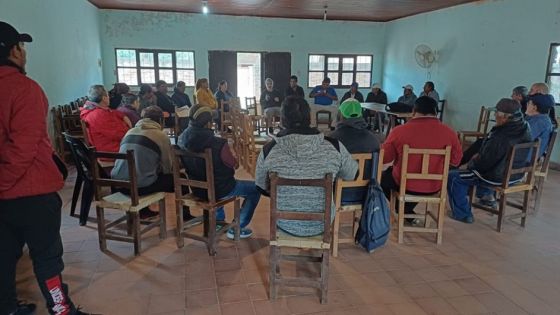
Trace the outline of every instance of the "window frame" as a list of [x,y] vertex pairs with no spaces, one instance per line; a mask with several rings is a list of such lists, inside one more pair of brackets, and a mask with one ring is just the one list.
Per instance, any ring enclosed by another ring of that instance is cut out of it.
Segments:
[[[196,83],[196,58],[194,50],[157,49],[137,48],[123,48],[119,47],[114,49],[115,63],[115,71],[117,82],[120,82],[119,73],[119,69],[136,69],[137,73],[137,79],[138,85],[130,85],[137,88],[143,84],[155,84],[159,79],[159,70],[172,70],[173,82],[166,82],[169,87],[174,86],[177,81],[177,70],[193,70],[195,79],[192,85],[187,84],[186,87],[194,87]],[[136,57],[136,67],[119,66],[117,52],[119,50],[134,50]],[[193,59],[193,68],[177,68],[176,52],[183,52],[192,53]],[[154,67],[143,67],[140,63],[140,53],[152,53],[154,58]],[[154,69],[154,83],[144,83],[141,79],[141,69]],[[172,62],[172,67],[160,67],[158,55],[160,53],[167,53],[171,54]]]
[[[333,79],[331,77],[331,87],[340,89],[345,88],[350,88],[351,84],[345,85],[342,84],[342,73],[352,73],[352,82],[356,82],[356,73],[369,73],[370,85],[372,83],[373,65],[374,56],[371,54],[336,54],[314,53],[309,53],[307,59],[307,65],[308,63],[307,72],[307,84],[308,88],[314,88],[316,85],[311,86],[309,78],[310,73],[316,73],[323,72],[323,77],[328,77],[328,73],[336,72],[338,75],[338,84],[336,85],[332,84]],[[323,70],[310,70],[310,57],[315,55],[324,57],[324,66]],[[357,59],[362,56],[371,57],[371,63],[369,71],[357,70]],[[334,57],[338,58],[338,70],[328,70],[328,59]],[[353,70],[343,70],[343,58],[352,58],[354,62],[353,63]]]
[[[558,43],[551,43],[549,48],[549,52],[547,60],[547,64],[545,76],[545,81],[550,87],[550,78],[553,77],[560,77],[560,72],[551,72],[551,63],[552,51],[558,47],[560,47],[560,43],[556,42]],[[557,107],[558,106],[560,106],[560,99],[556,97],[555,98]]]

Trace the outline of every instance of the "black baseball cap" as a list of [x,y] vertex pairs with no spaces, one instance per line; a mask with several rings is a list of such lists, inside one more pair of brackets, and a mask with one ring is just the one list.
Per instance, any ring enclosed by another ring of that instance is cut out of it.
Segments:
[[23,34],[19,33],[14,27],[9,24],[5,22],[0,21],[0,54],[5,55],[12,47],[20,42],[32,42],[32,37],[28,34],[23,33]]

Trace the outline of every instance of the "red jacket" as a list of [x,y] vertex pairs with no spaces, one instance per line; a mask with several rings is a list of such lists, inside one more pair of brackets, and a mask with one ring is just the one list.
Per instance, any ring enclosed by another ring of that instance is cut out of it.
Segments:
[[40,195],[55,192],[61,189],[64,184],[62,176],[52,158],[53,150],[47,132],[46,118],[48,111],[48,101],[41,87],[34,81],[19,72],[17,68],[9,66],[0,66],[0,85],[2,89],[0,96],[0,199],[12,199],[22,197]]
[[90,144],[95,147],[97,151],[115,152],[119,152],[120,143],[129,128],[123,120],[124,114],[125,113],[107,108],[98,107],[95,103],[87,102],[81,111],[80,115],[81,119],[87,123],[88,127]]
[[[458,166],[462,157],[462,148],[455,131],[434,117],[420,117],[412,119],[405,124],[397,127],[392,130],[383,145],[384,153],[384,163],[393,162],[393,166],[392,175],[398,185],[400,182],[404,144],[408,144],[411,148],[432,149],[442,149],[451,144],[451,155],[450,164],[454,166]],[[426,180],[407,180],[407,190],[413,192],[430,193],[439,191],[442,188],[438,181]],[[408,163],[408,171],[421,173],[422,165],[422,157],[419,155],[410,155]],[[443,167],[443,158],[430,157],[429,171],[432,173],[442,173]]]

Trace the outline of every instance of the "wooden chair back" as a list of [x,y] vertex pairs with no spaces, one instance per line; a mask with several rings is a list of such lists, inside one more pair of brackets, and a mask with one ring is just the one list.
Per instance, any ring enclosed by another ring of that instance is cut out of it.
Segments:
[[91,148],[84,143],[81,138],[71,135],[63,131],[63,135],[69,147],[78,175],[89,180],[93,180],[92,173],[91,174],[92,167],[92,163],[90,159],[91,152]]
[[[205,189],[207,192],[207,201],[211,204],[216,203],[216,199],[214,181],[214,174],[212,156],[212,150],[209,148],[205,149],[203,153],[197,153],[187,150],[183,150],[176,146],[174,147],[173,170],[173,174],[176,200],[183,198],[182,189],[183,186],[187,186],[190,188],[196,188]],[[189,172],[183,162],[183,159],[196,159],[203,160],[206,180],[197,180],[190,178]],[[185,173],[183,175],[180,171],[185,169]]]
[[101,191],[103,187],[120,188],[128,189],[131,201],[131,206],[137,206],[139,201],[136,170],[135,160],[133,150],[129,150],[125,153],[102,152],[98,151],[94,148],[91,148],[90,155],[90,161],[96,161],[99,159],[126,160],[129,174],[129,180],[119,180],[101,177],[100,165],[97,163],[92,163],[92,174],[95,194],[94,195],[96,201],[101,201],[103,197]]
[[[315,114],[317,129],[321,124],[326,125],[328,126],[326,127],[330,127],[332,120],[332,114],[330,111],[324,110],[318,110]],[[325,120],[324,116],[328,117]]]
[[[537,162],[537,157],[540,144],[539,140],[533,142],[517,144],[511,147],[507,156],[506,164],[507,166],[506,173],[503,179],[501,186],[505,192],[509,187],[514,185],[520,188],[524,186],[529,186],[532,188],[535,178],[534,178]],[[513,184],[512,175],[523,174],[522,180]],[[529,153],[529,160],[527,163],[527,157]]]
[[553,131],[550,136],[546,150],[545,154],[543,155],[541,160],[539,161],[537,171],[536,169],[535,175],[541,177],[547,177],[550,161],[554,147],[557,136],[557,130],[553,130]]
[[[407,182],[410,180],[423,180],[440,181],[441,185],[441,188],[438,194],[440,198],[445,198],[447,193],[447,184],[451,153],[451,146],[447,146],[443,149],[420,149],[412,148],[408,145],[404,145],[403,150],[403,154],[401,174],[400,180],[399,195],[403,197],[406,193]],[[408,169],[410,157],[412,155],[421,155],[421,169],[419,172],[409,171]],[[441,171],[430,171],[430,159],[434,158],[443,159],[442,163],[437,164],[443,167]]]
[[477,127],[477,131],[480,132],[485,135],[487,134],[490,128],[493,118],[492,116],[496,109],[492,107],[486,107],[482,106],[479,118],[478,126]]
[[[273,172],[269,174],[270,180],[270,241],[277,241],[277,224],[278,220],[320,221],[324,223],[324,231],[322,237],[323,243],[329,243],[331,239],[330,231],[333,189],[333,178],[332,174],[327,174],[323,179],[290,179],[279,177],[277,173]],[[324,189],[325,195],[324,211],[320,212],[309,212],[289,211],[283,210],[278,208],[278,188],[282,186],[317,187]]]
[[367,166],[370,166],[369,172],[375,172],[375,178],[378,182],[380,181],[383,165],[383,159],[384,151],[382,148],[379,153],[358,153],[352,154],[352,158],[358,163],[358,173],[356,179],[347,181],[337,177],[335,184],[335,206],[337,210],[341,207],[342,199],[342,191],[344,188],[361,187],[368,187],[371,178],[371,174],[365,174],[368,170]]
[[257,104],[256,97],[245,97],[245,107],[248,112],[249,115],[254,115],[254,116],[258,115],[257,110]]
[[440,99],[438,103],[437,114],[440,121],[443,121],[443,116],[446,104],[447,101],[444,99],[441,100]]
[[83,135],[84,142],[87,146],[91,146],[91,141],[89,132],[89,128],[88,124],[84,120],[80,120],[80,123]]

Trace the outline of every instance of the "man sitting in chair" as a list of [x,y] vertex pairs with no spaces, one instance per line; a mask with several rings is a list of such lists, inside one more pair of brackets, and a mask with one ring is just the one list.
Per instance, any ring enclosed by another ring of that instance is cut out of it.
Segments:
[[[255,180],[257,186],[263,193],[268,194],[269,188],[269,172],[276,172],[281,177],[295,179],[320,179],[329,173],[347,180],[353,180],[356,175],[358,166],[344,146],[338,140],[326,137],[316,129],[310,127],[310,108],[308,103],[302,98],[290,96],[283,103],[281,109],[281,122],[284,129],[278,133],[277,138],[266,144],[258,157]],[[279,209],[292,211],[311,212],[323,208],[325,197],[324,193],[320,188],[312,187],[283,187],[279,189],[278,202]],[[279,220],[278,227],[285,232],[297,236],[313,236],[321,234],[324,228],[322,222],[302,222],[295,220]],[[332,219],[334,219],[335,206],[332,206]]]
[[534,141],[538,139],[540,140],[540,148],[537,157],[539,158],[546,153],[549,140],[554,127],[549,116],[549,111],[555,105],[553,96],[547,94],[536,94],[529,97],[526,108],[525,118],[529,125],[531,130],[532,140]]
[[[412,119],[405,124],[394,128],[382,146],[384,150],[384,163],[394,164],[382,173],[381,186],[388,200],[392,190],[399,191],[404,144],[408,144],[411,148],[422,149],[442,149],[449,145],[451,146],[451,157],[450,164],[457,167],[461,160],[462,154],[461,145],[454,130],[441,122],[437,117],[437,103],[433,98],[426,96],[417,98],[414,104]],[[428,180],[408,180],[406,191],[413,194],[432,194],[441,191],[440,182]],[[410,171],[419,172],[422,168],[422,161],[421,156],[411,155],[408,163]],[[414,214],[415,203],[405,203],[405,214]],[[430,159],[430,169],[442,164],[443,159]],[[415,219],[407,218],[407,223],[414,223]]]
[[[496,124],[484,140],[479,152],[469,162],[466,170],[453,170],[449,172],[448,187],[449,202],[452,211],[449,216],[454,219],[466,223],[470,223],[474,221],[468,198],[469,189],[473,186],[477,186],[477,196],[481,204],[494,207],[496,202],[493,192],[484,186],[500,185],[508,165],[506,165],[508,152],[513,145],[532,141],[531,131],[528,123],[524,120],[520,103],[512,99],[503,98],[497,103],[495,115]],[[525,163],[527,159],[523,157],[514,162],[514,167],[519,163]],[[511,177],[514,181],[519,178]]]
[[[349,98],[342,103],[339,108],[341,119],[338,123],[336,129],[329,136],[340,141],[351,154],[360,153],[368,153],[379,152],[380,146],[380,141],[372,132],[367,129],[368,125],[363,117],[361,104],[357,99]],[[343,190],[342,201],[347,202],[363,201],[365,197],[366,189],[361,187],[356,188],[347,188]],[[365,174],[369,180],[371,173],[371,164],[367,162]]]
[[[128,131],[122,140],[120,146],[119,153],[125,153],[129,150],[133,150],[136,164],[136,170],[139,197],[157,192],[161,192],[174,193],[174,183],[172,171],[172,153],[171,144],[169,138],[162,130],[162,124],[164,117],[162,109],[157,106],[150,106],[142,110],[141,116],[142,118],[134,127]],[[111,172],[111,178],[122,180],[129,180],[129,173],[127,161],[122,159],[115,161],[115,165]],[[152,211],[147,207],[140,210],[140,218],[145,219],[159,215],[159,213]],[[188,208],[183,208],[183,220],[188,221],[195,219],[190,213]],[[126,189],[119,189],[126,193],[131,193]]]
[[[198,104],[190,108],[190,122],[189,127],[179,136],[178,145],[182,148],[196,153],[200,153],[211,147],[214,176],[215,192],[215,196],[217,200],[228,197],[235,196],[243,197],[244,199],[240,213],[240,227],[241,229],[240,238],[249,238],[252,234],[252,230],[247,227],[251,220],[260,198],[260,193],[257,189],[253,181],[239,180],[234,179],[235,169],[240,165],[232,153],[227,141],[227,139],[215,137],[214,132],[211,128],[212,120],[212,108]],[[205,167],[201,159],[191,158],[183,158],[182,161],[191,180],[206,180]],[[225,213],[223,207],[216,210],[216,220],[220,226],[225,220]],[[193,188],[193,194],[199,198],[203,199],[207,199],[207,191],[203,189]],[[234,238],[234,231],[231,229],[227,231],[227,236],[230,240]]]

